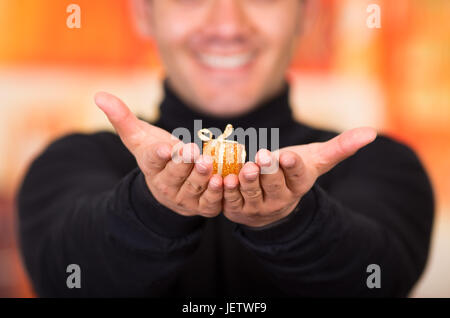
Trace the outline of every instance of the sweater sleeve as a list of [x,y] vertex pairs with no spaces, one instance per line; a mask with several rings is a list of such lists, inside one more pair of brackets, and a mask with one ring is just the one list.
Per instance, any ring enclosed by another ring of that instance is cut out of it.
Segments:
[[[428,177],[416,155],[407,147],[384,137],[379,137],[376,141],[339,165],[327,175],[322,177],[301,200],[298,207],[287,217],[274,225],[258,229],[241,226],[236,226],[234,233],[249,250],[257,255],[262,267],[266,269],[268,279],[273,281],[283,294],[291,296],[375,296],[406,297],[423,270],[428,255],[434,209],[433,193]],[[366,281],[373,272],[367,268],[371,263],[380,267],[380,288],[369,288]]]
[[[179,215],[159,204],[147,188],[144,178],[131,155],[117,143],[110,149],[105,150],[104,136],[75,134],[63,138],[50,145],[31,165],[17,196],[20,244],[24,261],[35,289],[39,296],[63,297],[92,296],[162,296],[170,291],[171,282],[184,262],[192,253],[199,241],[203,220],[199,217],[187,217]],[[68,288],[66,281],[71,272],[66,272],[69,264],[76,264],[80,267],[81,288]],[[131,163],[128,170],[123,168],[124,161]],[[114,154],[122,158],[107,157]]]

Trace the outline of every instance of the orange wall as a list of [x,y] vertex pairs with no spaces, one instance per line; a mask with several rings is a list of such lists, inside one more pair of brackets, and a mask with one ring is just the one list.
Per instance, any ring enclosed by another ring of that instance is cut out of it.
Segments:
[[[439,206],[450,206],[450,62],[450,23],[450,0],[425,1],[421,0],[322,0],[322,13],[311,32],[302,39],[302,44],[292,67],[293,73],[352,76],[356,73],[382,86],[381,96],[385,103],[384,130],[414,147],[424,161],[435,185]],[[38,74],[48,69],[62,70],[64,78],[71,78],[78,69],[89,70],[84,80],[93,75],[108,77],[112,74],[121,79],[124,86],[128,84],[128,76],[132,70],[144,71],[160,69],[154,45],[137,34],[133,22],[130,1],[126,0],[38,0],[0,0],[0,84],[9,80],[10,73],[3,72],[10,69],[21,78],[30,79],[29,70],[38,69]],[[0,288],[0,296],[30,296],[31,292],[22,269],[14,240],[12,191],[25,167],[24,160],[32,158],[28,149],[41,148],[45,142],[69,130],[84,127],[89,113],[76,106],[80,100],[79,91],[76,87],[66,95],[67,104],[44,107],[37,92],[19,90],[23,82],[18,82],[16,92],[6,92],[0,87],[0,93],[15,100],[13,95],[30,95],[24,102],[0,105],[1,116],[9,126],[0,138],[4,146],[0,151],[8,154],[8,159],[0,162],[6,171],[16,171],[0,190],[0,221],[8,226],[7,235],[10,239],[0,242],[0,250],[9,250],[13,256],[2,264],[0,258],[0,271],[9,269],[16,282],[13,286]],[[358,11],[364,1],[382,6],[382,29],[371,31],[363,30],[366,13],[363,9],[358,21],[350,22],[347,13]],[[69,29],[66,25],[66,8],[71,2],[81,6],[82,29]],[[30,81],[41,81],[40,74]],[[358,38],[362,31],[367,38]],[[82,79],[78,85],[88,85]]]

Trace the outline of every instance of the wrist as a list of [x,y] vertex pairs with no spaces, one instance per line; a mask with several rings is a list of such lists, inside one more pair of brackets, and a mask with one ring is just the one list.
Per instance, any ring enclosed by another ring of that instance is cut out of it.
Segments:
[[306,229],[310,222],[312,220],[317,208],[316,195],[313,187],[300,199],[295,207],[284,217],[264,226],[254,227],[240,224],[235,228],[238,235],[248,240],[261,243],[286,242],[297,236]]
[[288,219],[292,212],[293,214],[296,209],[298,209],[301,198],[299,198],[293,202],[289,204],[281,210],[276,213],[276,216],[272,219],[264,221],[254,225],[248,224],[244,225],[251,229],[255,229],[256,230],[271,227],[277,224],[283,223],[284,221]]
[[181,215],[173,211],[159,202],[148,188],[144,175],[139,170],[131,186],[131,204],[137,216],[145,226],[159,235],[173,238],[185,236],[199,228],[204,221],[202,217],[198,216],[187,216]]

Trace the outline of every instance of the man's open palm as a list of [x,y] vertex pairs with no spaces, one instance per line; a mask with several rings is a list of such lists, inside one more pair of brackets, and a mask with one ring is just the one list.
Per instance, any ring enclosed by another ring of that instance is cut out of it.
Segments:
[[[147,185],[152,194],[161,204],[178,213],[186,216],[199,215],[210,217],[218,215],[222,209],[222,178],[217,175],[212,176],[212,159],[207,156],[200,156],[198,146],[194,143],[182,145],[179,150],[177,146],[181,141],[173,136],[169,132],[138,119],[120,99],[108,93],[96,93],[95,102],[106,115],[127,148],[134,155],[139,166],[145,177]],[[182,157],[181,163],[171,160],[173,149],[177,149]]]
[[[364,127],[349,130],[328,141],[288,147],[272,152],[262,148],[256,155],[255,162],[247,162],[241,170],[239,176],[231,175],[224,178],[224,215],[234,222],[244,224],[253,227],[259,227],[273,223],[289,215],[298,205],[302,197],[311,189],[318,177],[327,172],[340,162],[349,157],[374,140],[376,136],[375,129]],[[265,169],[269,169],[274,166],[279,168],[269,173],[260,173]]]
[[[201,215],[207,217],[214,217],[222,211],[227,218],[234,222],[254,227],[260,227],[274,222],[289,215],[299,203],[304,194],[311,189],[318,177],[330,170],[341,161],[351,156],[376,138],[376,130],[367,127],[351,129],[328,141],[288,147],[272,152],[265,149],[258,151],[254,162],[247,162],[238,175],[228,175],[224,179],[218,175],[212,175],[212,158],[200,155],[200,151],[197,145],[193,143],[183,145],[179,150],[183,160],[176,162],[170,159],[175,148],[176,152],[181,141],[166,131],[138,119],[121,100],[107,93],[98,93],[95,98],[96,103],[106,115],[125,145],[135,157],[139,166],[145,177],[149,190],[161,204],[182,215]],[[271,168],[275,162],[279,168],[270,173],[261,173],[262,170]]]

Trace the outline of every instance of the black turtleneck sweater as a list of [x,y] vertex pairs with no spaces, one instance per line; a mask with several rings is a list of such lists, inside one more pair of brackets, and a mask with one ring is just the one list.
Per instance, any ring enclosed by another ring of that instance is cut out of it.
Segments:
[[[299,209],[281,221],[257,230],[231,222],[221,214],[213,219],[181,216],[159,204],[149,191],[134,158],[122,144],[117,135],[109,132],[99,132],[92,134],[72,134],[55,141],[32,163],[17,196],[20,242],[25,264],[35,289],[39,296],[259,296],[406,296],[423,271],[427,259],[434,208],[433,194],[427,175],[416,155],[408,147],[381,135],[372,143],[322,176],[300,202]],[[178,127],[188,127],[194,137],[194,119],[202,119],[203,128],[216,127],[222,130],[229,122],[235,127],[280,128],[280,147],[325,141],[337,135],[333,132],[319,130],[294,121],[288,102],[288,88],[250,113],[238,118],[212,118],[196,112],[182,102],[165,83],[165,97],[160,106],[160,119],[154,124],[171,132]],[[71,272],[65,272],[69,264],[78,264],[81,270],[81,288],[67,288],[66,281]],[[370,264],[379,264],[381,288],[368,288],[366,282],[371,273],[366,270]]]

